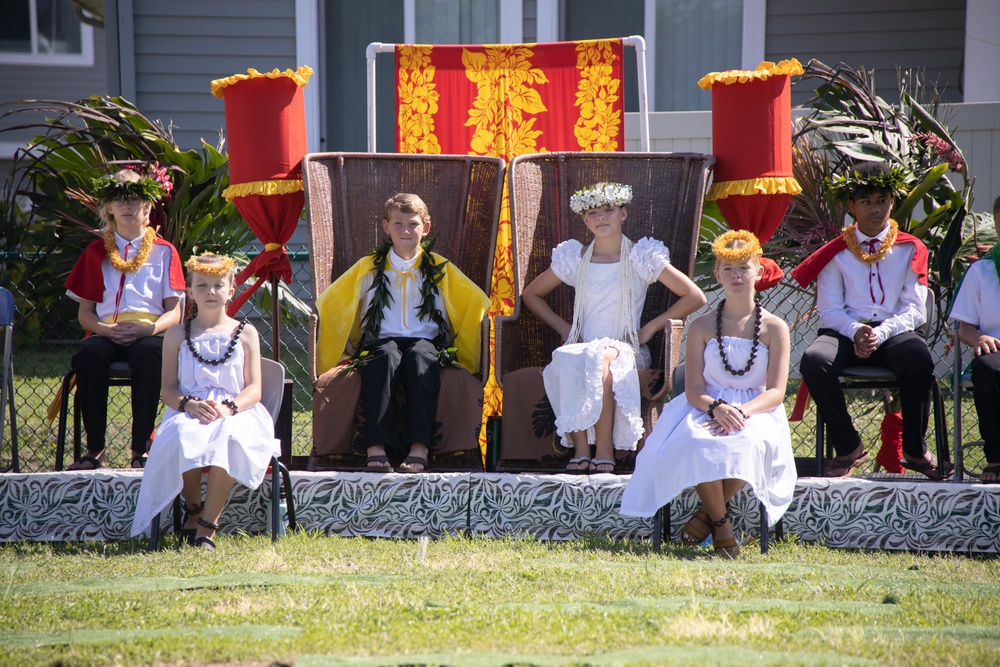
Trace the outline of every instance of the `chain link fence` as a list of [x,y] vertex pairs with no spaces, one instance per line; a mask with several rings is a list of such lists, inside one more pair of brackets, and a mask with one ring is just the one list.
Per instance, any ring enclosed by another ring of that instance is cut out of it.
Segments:
[[[30,322],[28,330],[19,332],[15,323],[15,394],[21,470],[29,473],[54,469],[58,420],[50,422],[46,415],[83,334],[75,320],[76,304],[65,297],[46,311],[31,302],[32,284],[6,285],[15,294],[18,322]],[[312,392],[308,369],[308,319],[298,314],[282,323],[280,359],[294,380],[292,444],[293,456],[308,456],[312,445]],[[802,353],[815,336],[817,323],[811,294],[793,287],[787,281],[761,295],[764,306],[787,321],[791,327],[792,363],[786,406],[790,415],[800,381],[798,365]],[[109,399],[108,456],[110,466],[126,467],[130,457],[130,431],[131,417],[129,388],[111,388]],[[872,455],[879,449],[879,427],[886,403],[883,390],[850,392],[849,405],[863,439]],[[931,341],[940,385],[945,397],[946,422],[944,426],[950,441],[954,408],[951,398],[951,329]],[[311,304],[309,259],[305,246],[290,246],[294,282],[287,286],[292,296],[306,304]],[[251,300],[240,313],[251,320],[260,332],[263,356],[272,357],[272,335],[270,309],[259,305],[270,301],[266,298]],[[792,440],[796,456],[806,458],[815,456],[815,414],[811,405],[802,421],[792,423]],[[965,393],[961,406],[966,442],[980,439],[970,391]],[[984,465],[981,448],[972,448],[966,456],[966,469],[976,473]],[[10,465],[9,436],[4,436],[0,469]],[[709,292],[709,309],[716,307],[722,291]],[[72,458],[72,421],[67,452],[67,460]],[[933,443],[933,415],[927,441]]]
[[[49,420],[50,407],[55,408],[62,379],[70,368],[72,358],[84,334],[76,320],[77,304],[64,295],[52,306],[44,306],[35,301],[36,285],[23,282],[4,286],[14,294],[16,308],[14,353],[15,405],[18,436],[19,466],[22,473],[54,470],[58,435],[58,417]],[[308,456],[312,442],[312,394],[308,368],[308,319],[292,309],[284,308],[290,315],[282,321],[280,359],[294,383],[293,401],[292,456]],[[130,389],[126,387],[111,387],[109,393],[106,461],[110,467],[127,467],[130,459],[131,435]],[[266,285],[241,310],[238,317],[248,317],[260,334],[262,355],[273,359],[270,296]],[[293,284],[283,287],[298,300],[310,304],[310,264],[305,246],[288,248],[293,272]],[[3,436],[0,469],[8,468],[12,462],[9,432]],[[73,461],[73,423],[71,406],[67,428],[66,464]],[[5,259],[8,263],[7,275],[19,275],[15,265],[23,259],[11,253]],[[86,437],[84,433],[81,449],[86,449]]]
[[[814,309],[814,294],[797,288],[788,276],[777,286],[761,293],[761,303],[768,310],[781,317],[789,324],[791,343],[791,364],[788,389],[785,402],[787,413],[791,415],[801,380],[799,362],[808,345],[815,339],[818,328],[818,317]],[[881,423],[887,408],[899,409],[892,391],[879,390],[852,390],[847,393],[848,406],[862,440],[872,457],[863,472],[875,472],[875,455],[881,444]],[[950,448],[954,448],[953,433],[955,408],[952,390],[953,345],[957,340],[951,323],[942,323],[931,313],[931,336],[928,341],[944,401],[945,415],[943,427]],[[796,457],[816,457],[816,418],[814,405],[811,401],[802,421],[791,422],[792,442]],[[961,406],[963,441],[969,443],[980,439],[971,389],[962,394]],[[966,471],[976,474],[985,464],[982,448],[974,445],[966,450],[964,465]],[[926,438],[929,449],[934,450],[935,419],[932,411]],[[715,309],[723,296],[721,289],[708,293],[708,309]]]

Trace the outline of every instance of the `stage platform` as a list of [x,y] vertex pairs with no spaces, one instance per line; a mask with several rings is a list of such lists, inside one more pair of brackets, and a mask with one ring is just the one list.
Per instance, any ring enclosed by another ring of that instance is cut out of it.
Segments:
[[[548,475],[481,473],[376,474],[339,472],[291,472],[299,527],[335,535],[395,538],[435,537],[459,532],[500,537],[529,534],[543,540],[574,539],[591,532],[622,538],[643,538],[651,536],[653,521],[622,516],[617,512],[628,475]],[[841,548],[988,553],[1000,553],[1000,485],[922,481],[913,475],[881,475],[868,478],[827,479],[801,478],[784,521],[785,531],[800,540]],[[142,471],[108,469],[91,472],[0,474],[0,541],[119,540],[128,537]],[[270,483],[253,492],[237,484],[221,520],[222,531],[263,532]],[[759,519],[758,504],[749,492],[740,492],[731,506],[736,530],[756,537]],[[695,509],[697,496],[690,489],[671,504],[672,539],[677,539],[683,523]]]

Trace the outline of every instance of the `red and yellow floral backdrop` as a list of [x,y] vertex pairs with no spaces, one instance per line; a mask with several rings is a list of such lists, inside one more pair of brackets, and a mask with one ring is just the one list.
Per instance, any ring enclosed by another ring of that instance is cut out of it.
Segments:
[[[624,149],[624,107],[622,91],[622,43],[620,38],[574,42],[502,45],[403,45],[396,47],[398,152],[485,155],[509,159],[522,154],[552,151],[615,151]],[[515,305],[508,196],[505,187],[501,210],[491,294],[491,315],[511,314]],[[500,414],[501,393],[492,372],[485,392],[484,415]],[[480,442],[485,448],[485,436],[481,433]]]

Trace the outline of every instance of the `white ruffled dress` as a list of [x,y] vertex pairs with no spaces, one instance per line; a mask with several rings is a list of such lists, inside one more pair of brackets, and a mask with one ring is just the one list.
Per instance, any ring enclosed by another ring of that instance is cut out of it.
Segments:
[[[274,424],[268,411],[260,402],[246,409],[205,425],[186,413],[168,408],[157,430],[143,473],[131,535],[138,536],[146,531],[153,518],[169,505],[182,489],[182,473],[193,469],[212,466],[223,468],[237,481],[251,488],[259,487],[272,457],[280,454],[280,440],[274,438]],[[181,346],[178,356],[179,392],[201,400],[212,399],[218,403],[236,397],[245,387],[243,346],[237,342],[227,362],[214,366],[196,360],[185,342]],[[232,335],[223,333],[208,333],[191,339],[202,358],[217,359],[225,354]]]
[[[632,315],[638,331],[647,287],[656,281],[669,262],[669,251],[662,242],[649,238],[642,238],[632,246],[626,266],[616,263],[590,263],[586,272],[582,314],[581,342],[561,346],[553,352],[552,362],[542,370],[546,393],[556,416],[556,427],[565,448],[573,447],[570,433],[586,430],[589,443],[595,443],[594,427],[601,413],[603,393],[601,378],[604,348],[611,346],[620,353],[610,366],[615,404],[613,440],[615,450],[634,450],[643,433],[643,423],[640,411],[640,387],[636,368],[649,368],[650,354],[644,346],[636,354],[628,344],[613,338],[618,312],[618,283],[620,270],[634,271]],[[567,240],[553,249],[551,268],[561,281],[578,289],[577,282],[584,245],[576,240]]]
[[[788,423],[782,404],[768,412],[751,415],[740,432],[725,436],[714,436],[700,425],[709,420],[707,414],[691,406],[682,394],[667,404],[637,457],[635,471],[624,490],[620,513],[631,516],[649,517],[686,488],[704,482],[725,479],[742,479],[750,484],[757,499],[764,503],[771,526],[781,518],[791,502],[797,477]],[[754,364],[744,376],[735,376],[724,369],[716,338],[709,340],[704,352],[706,391],[714,399],[721,398],[732,404],[745,404],[765,390],[769,348],[761,344]],[[743,369],[750,357],[752,341],[742,338],[722,337],[731,368]]]

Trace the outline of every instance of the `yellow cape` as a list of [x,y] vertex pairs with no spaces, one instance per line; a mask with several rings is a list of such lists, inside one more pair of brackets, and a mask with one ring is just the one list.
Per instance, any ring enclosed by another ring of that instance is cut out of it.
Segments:
[[[361,338],[360,321],[361,286],[364,276],[375,269],[372,255],[366,255],[324,290],[317,301],[317,309],[320,321],[317,343],[317,375],[321,375],[337,365],[345,356],[345,350],[348,339],[356,346]],[[479,371],[481,347],[481,323],[490,305],[489,297],[453,264],[437,253],[431,253],[435,265],[446,263],[439,285],[457,349],[457,363],[471,373]]]

